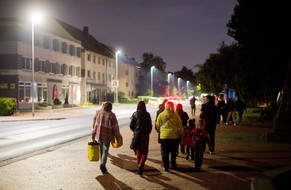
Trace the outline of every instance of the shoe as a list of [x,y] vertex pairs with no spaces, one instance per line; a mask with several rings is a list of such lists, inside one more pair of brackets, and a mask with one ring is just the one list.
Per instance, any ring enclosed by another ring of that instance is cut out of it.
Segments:
[[194,157],[191,157],[191,160],[194,160]]
[[100,168],[100,169],[103,174],[107,174],[108,172],[106,168]]
[[177,166],[178,165],[175,164],[171,165],[171,169],[174,170],[178,169],[177,168]]
[[214,151],[209,151],[209,154],[215,154]]
[[144,170],[143,166],[139,166],[138,169],[138,174],[141,175],[143,174],[143,170]]
[[189,156],[190,157],[188,153],[186,156],[186,160],[189,160]]
[[168,168],[164,168],[164,171],[168,172],[170,170]]
[[201,167],[196,167],[195,165],[195,171],[200,172],[201,171]]

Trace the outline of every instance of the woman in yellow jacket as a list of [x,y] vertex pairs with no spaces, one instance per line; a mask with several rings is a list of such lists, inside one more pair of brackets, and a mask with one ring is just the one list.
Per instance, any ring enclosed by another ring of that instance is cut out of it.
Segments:
[[177,168],[176,161],[177,153],[176,155],[177,147],[177,146],[179,142],[179,138],[183,137],[184,133],[184,131],[180,117],[175,111],[174,107],[174,103],[170,101],[168,101],[165,105],[165,110],[161,113],[159,115],[156,121],[156,128],[159,133],[160,133],[161,147],[162,158],[164,165],[164,170],[168,172],[169,166],[169,156],[171,153],[171,169],[175,169]]

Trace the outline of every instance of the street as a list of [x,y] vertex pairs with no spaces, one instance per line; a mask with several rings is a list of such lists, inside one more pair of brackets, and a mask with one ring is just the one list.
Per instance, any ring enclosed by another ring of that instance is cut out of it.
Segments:
[[[60,145],[68,142],[88,136],[89,138],[92,128],[92,119],[96,110],[100,109],[99,106],[97,106],[81,109],[51,113],[53,115],[60,116],[46,119],[24,120],[12,120],[8,122],[0,122],[0,165],[3,165],[12,162],[18,157],[38,154],[44,152],[47,148]],[[113,108],[113,111],[117,116],[120,127],[121,128],[125,126],[129,123],[131,114],[135,111],[137,105],[134,104],[130,105],[119,105]],[[157,106],[148,106],[148,110],[152,115],[154,119]],[[62,117],[62,114],[71,115],[74,117]],[[44,113],[35,113],[39,115]]]

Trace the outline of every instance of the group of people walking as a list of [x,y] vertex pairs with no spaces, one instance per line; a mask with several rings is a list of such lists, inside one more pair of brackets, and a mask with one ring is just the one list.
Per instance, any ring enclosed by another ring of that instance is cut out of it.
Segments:
[[222,122],[223,124],[227,125],[231,124],[236,125],[241,125],[243,113],[246,112],[247,112],[245,104],[241,99],[241,98],[238,97],[236,101],[230,98],[229,98],[226,103],[225,100],[222,98],[219,99],[217,103],[218,110],[218,114],[217,121],[218,124]]
[[[213,96],[207,95],[201,107],[200,114],[197,119],[198,119],[197,126],[195,116],[190,117],[183,109],[182,104],[173,105],[174,103],[166,100],[161,104],[160,104],[153,124],[151,117],[148,111],[147,111],[145,102],[143,101],[138,102],[136,112],[135,110],[130,118],[129,128],[133,131],[133,137],[129,147],[133,150],[137,160],[138,174],[143,175],[145,163],[146,162],[149,150],[150,136],[153,127],[153,125],[158,134],[158,142],[160,143],[161,153],[164,169],[166,171],[178,169],[176,160],[178,153],[185,154],[186,159],[194,160],[194,166],[196,170],[200,171],[203,159],[203,155],[208,145],[210,154],[215,151],[215,133],[217,121],[217,117],[219,116],[219,107],[215,104],[215,100]],[[100,169],[103,174],[108,173],[106,165],[110,143],[114,138],[119,136],[120,134],[117,118],[112,111],[112,105],[110,102],[106,102],[96,113],[93,120],[93,124],[92,139],[96,141],[100,144]],[[191,114],[195,113],[194,109]]]

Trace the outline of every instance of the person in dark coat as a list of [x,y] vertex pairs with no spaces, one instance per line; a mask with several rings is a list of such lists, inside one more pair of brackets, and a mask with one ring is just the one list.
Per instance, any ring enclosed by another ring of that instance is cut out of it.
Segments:
[[147,159],[148,154],[149,142],[150,134],[152,130],[152,122],[150,114],[147,112],[145,103],[144,101],[140,101],[137,105],[137,110],[132,114],[130,124],[130,128],[133,132],[133,137],[131,145],[131,147],[129,148],[133,149],[136,156],[138,167],[138,175],[142,175],[144,168],[145,163]]
[[[183,109],[183,107],[181,103],[178,103],[176,106],[176,113],[179,115],[182,122],[182,123],[184,130],[186,126],[187,128],[188,119],[189,121],[189,116]],[[180,145],[180,152],[183,154],[185,154],[185,145],[184,145],[180,143],[179,142],[177,149],[177,154],[179,149],[179,143]]]
[[241,99],[241,98],[238,97],[236,102],[236,106],[235,110],[238,112],[238,124],[240,125],[242,121],[242,116],[245,110],[245,112],[247,112],[245,104]]
[[212,154],[215,150],[215,134],[217,121],[218,109],[216,105],[215,106],[214,98],[213,96],[207,95],[205,98],[205,103],[202,105],[200,115],[200,119],[202,119],[204,123],[204,125],[203,127],[209,135],[211,147],[210,145],[209,149],[209,153],[211,153]]

